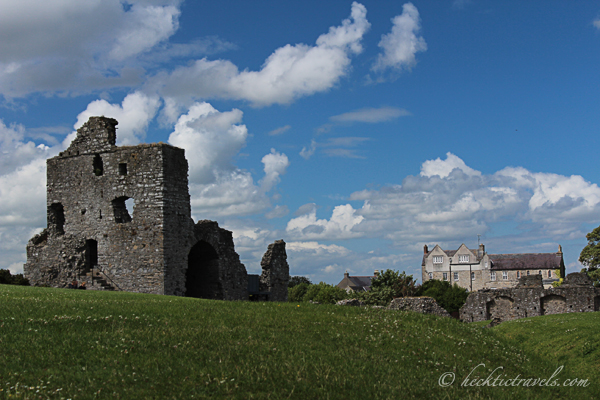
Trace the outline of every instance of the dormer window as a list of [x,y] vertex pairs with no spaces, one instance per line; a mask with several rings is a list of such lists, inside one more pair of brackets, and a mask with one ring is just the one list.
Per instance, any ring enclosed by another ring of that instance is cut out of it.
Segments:
[[442,264],[443,262],[443,256],[434,256],[433,259],[433,264]]
[[458,259],[459,263],[469,263],[469,255],[459,255]]

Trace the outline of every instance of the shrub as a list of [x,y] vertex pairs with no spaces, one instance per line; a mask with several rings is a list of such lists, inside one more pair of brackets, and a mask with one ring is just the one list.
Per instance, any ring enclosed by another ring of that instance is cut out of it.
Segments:
[[318,284],[314,284],[309,286],[307,291],[303,299],[304,301],[308,301],[312,300],[324,304],[335,304],[336,302],[347,298],[349,296],[345,290],[341,289],[336,286],[321,282]]
[[426,296],[434,298],[438,304],[449,312],[459,311],[466,301],[469,294],[467,290],[455,284],[451,286],[448,281],[442,281],[433,279],[425,282],[417,290],[416,295],[421,296]]
[[288,301],[293,302],[301,302],[306,294],[309,288],[310,284],[306,283],[301,283],[292,287],[288,287]]

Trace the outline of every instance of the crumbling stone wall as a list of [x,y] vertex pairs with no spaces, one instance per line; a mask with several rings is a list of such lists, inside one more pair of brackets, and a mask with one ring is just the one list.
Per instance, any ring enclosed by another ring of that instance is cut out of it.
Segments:
[[402,297],[402,298],[394,298],[388,307],[388,309],[392,310],[411,311],[423,314],[431,314],[446,317],[451,317],[449,313],[438,304],[435,299],[428,297]]
[[[68,238],[86,242],[93,241],[98,256],[93,264],[78,264],[77,275],[83,275],[98,270],[105,274],[114,288],[129,291],[163,294],[182,294],[181,283],[165,282],[165,270],[184,267],[180,255],[189,244],[192,224],[187,186],[187,163],[183,150],[166,144],[143,144],[136,146],[119,147],[115,146],[117,121],[111,118],[93,117],[78,130],[78,135],[67,150],[47,161],[47,200],[49,215],[48,245],[29,243],[28,247],[39,256],[35,259],[29,259],[24,268],[25,275],[31,277],[30,283],[63,286],[65,281],[47,280],[35,271],[42,269],[64,270],[55,260],[56,248]],[[130,199],[134,210],[130,213],[126,206]]]
[[[116,120],[103,117],[91,117],[78,131],[69,148],[57,156],[47,160],[47,213],[48,227],[30,240],[27,246],[28,261],[24,266],[24,274],[32,284],[65,287],[74,279],[88,282],[88,288],[236,300],[248,299],[246,270],[234,249],[232,234],[211,221],[201,221],[194,225],[192,220],[187,176],[188,166],[183,149],[163,143],[116,147]],[[274,253],[270,281],[280,299],[279,288],[284,280],[285,244]]]
[[503,321],[535,316],[573,312],[586,312],[599,311],[600,305],[600,288],[595,288],[587,275],[583,273],[570,273],[565,279],[562,285],[556,288],[544,289],[541,275],[534,275],[522,277],[516,288],[491,290],[486,289],[471,293],[460,311],[460,319],[467,322],[485,321],[491,319],[498,318]]
[[48,285],[53,284],[58,287],[66,287],[72,280],[79,280],[85,268],[86,260],[86,250],[85,241],[70,235],[59,234],[51,229],[46,229],[31,239],[27,248],[27,252],[28,264],[41,266],[38,268],[25,270],[25,276],[33,283]]
[[186,294],[197,297],[227,300],[248,300],[248,279],[246,269],[240,261],[239,256],[235,251],[232,232],[219,227],[216,221],[203,220],[196,223],[194,230],[195,243],[190,252],[188,259],[188,266],[186,282],[186,289],[194,292]]
[[261,261],[262,273],[260,277],[260,290],[264,292],[270,292],[269,301],[281,301],[286,302],[288,298],[289,266],[287,262],[287,257],[285,247],[285,242],[282,240],[278,240],[269,245]]

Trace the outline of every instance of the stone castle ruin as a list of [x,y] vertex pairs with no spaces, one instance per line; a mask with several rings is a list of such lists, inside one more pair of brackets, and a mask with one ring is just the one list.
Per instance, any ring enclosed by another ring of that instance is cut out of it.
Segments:
[[536,316],[577,312],[587,312],[600,311],[600,288],[595,288],[586,273],[572,273],[567,275],[562,284],[554,288],[544,289],[542,281],[542,275],[537,274],[523,277],[519,280],[517,287],[508,289],[485,289],[469,294],[465,304],[460,310],[460,320],[467,322],[473,322],[491,320],[503,321]]
[[[135,146],[116,146],[116,119],[92,116],[77,132],[77,136],[67,150],[47,161],[47,228],[30,240],[27,246],[27,260],[23,272],[33,285],[65,287],[73,280],[86,281],[89,289],[114,290],[228,300],[246,300],[258,290],[266,300],[286,301],[289,272],[284,241],[277,241],[270,245],[262,261],[263,275],[248,275],[234,248],[232,233],[219,227],[216,222],[205,220],[194,223],[191,217],[190,195],[188,189],[188,166],[184,150],[164,143],[142,144]],[[249,280],[259,282],[258,287],[249,287]]]

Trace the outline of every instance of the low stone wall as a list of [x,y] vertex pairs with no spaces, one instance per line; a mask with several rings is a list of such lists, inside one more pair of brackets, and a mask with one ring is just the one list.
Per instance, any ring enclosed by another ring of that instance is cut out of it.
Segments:
[[393,310],[411,311],[423,314],[431,314],[446,317],[451,317],[449,313],[438,304],[435,299],[428,297],[405,297],[393,299],[387,309]]
[[516,288],[495,290],[489,289],[482,290],[470,294],[465,304],[460,311],[460,320],[467,322],[483,321],[498,318],[503,321],[535,316],[575,312],[587,312],[600,311],[600,288],[595,288],[587,275],[582,273],[571,273],[565,279],[562,285],[556,288],[544,289],[541,275],[523,277]]
[[356,306],[360,307],[365,306],[367,305],[362,301],[357,299],[344,299],[346,300],[341,300],[336,303],[336,305],[347,306]]

